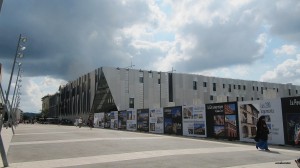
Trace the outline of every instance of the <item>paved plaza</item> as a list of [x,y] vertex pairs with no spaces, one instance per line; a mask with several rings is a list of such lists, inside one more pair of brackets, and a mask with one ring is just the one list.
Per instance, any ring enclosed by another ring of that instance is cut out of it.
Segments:
[[[29,125],[20,124],[17,128],[14,135],[10,134],[11,129],[3,129],[1,134],[8,149],[8,155],[9,167],[32,168],[47,168],[54,167],[105,168],[182,168],[220,168],[220,167],[233,168],[297,168],[294,160],[300,157],[299,148],[295,149],[291,147],[270,146],[271,152],[260,151],[256,149],[254,143],[247,143],[211,140],[200,138],[192,138],[144,133],[93,128],[92,130],[86,127],[79,128],[74,126],[40,125],[39,124]],[[9,134],[12,137],[10,142]]]

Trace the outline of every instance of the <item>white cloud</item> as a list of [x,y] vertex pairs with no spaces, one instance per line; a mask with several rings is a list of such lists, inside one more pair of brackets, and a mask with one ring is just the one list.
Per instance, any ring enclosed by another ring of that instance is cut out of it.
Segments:
[[42,109],[42,105],[41,98],[49,94],[53,94],[57,92],[60,85],[63,85],[67,83],[66,81],[59,79],[57,79],[47,76],[43,77],[23,78],[22,85],[23,83],[22,92],[25,92],[25,94],[20,96],[22,100],[21,103],[21,109],[26,112],[38,112]]
[[276,55],[292,55],[296,54],[296,46],[292,45],[282,45],[281,47],[273,50],[273,53]]
[[272,70],[266,72],[261,76],[261,80],[264,81],[270,82],[287,83],[292,83],[298,85],[300,85],[300,55],[298,55],[296,59],[289,59],[285,60],[282,64],[280,64]]

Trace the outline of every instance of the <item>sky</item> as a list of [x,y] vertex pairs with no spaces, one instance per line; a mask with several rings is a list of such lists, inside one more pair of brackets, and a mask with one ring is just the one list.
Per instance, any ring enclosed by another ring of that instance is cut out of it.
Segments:
[[[176,73],[185,73],[228,78],[277,83],[290,83],[300,86],[300,0],[200,0],[76,0],[4,0],[0,14],[0,62],[3,68],[2,77],[2,86],[7,92],[10,75],[17,46],[19,35],[27,37],[26,48],[23,58],[16,60],[22,62],[22,80],[20,109],[26,112],[40,112],[42,108],[41,97],[58,92],[59,86],[67,83],[102,66],[126,68],[133,64],[135,69],[149,70],[166,72],[174,69]],[[18,68],[15,68],[12,85],[14,88]],[[9,89],[12,96],[13,89]]]

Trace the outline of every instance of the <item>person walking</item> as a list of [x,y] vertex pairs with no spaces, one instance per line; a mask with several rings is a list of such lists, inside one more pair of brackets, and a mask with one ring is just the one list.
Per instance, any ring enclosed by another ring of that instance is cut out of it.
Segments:
[[265,121],[265,116],[260,116],[256,126],[257,126],[257,129],[256,136],[258,140],[256,144],[256,148],[258,149],[258,148],[268,151],[270,151],[268,147],[268,141],[267,143],[268,138],[269,130]]
[[90,128],[90,130],[92,130],[94,123],[93,122],[93,118],[90,116],[88,119],[88,124]]
[[78,124],[79,128],[81,128],[83,121],[81,116],[78,120]]

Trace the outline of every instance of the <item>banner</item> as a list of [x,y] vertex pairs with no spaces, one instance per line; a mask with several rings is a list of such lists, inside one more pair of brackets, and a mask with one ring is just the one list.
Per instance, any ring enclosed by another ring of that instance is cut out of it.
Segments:
[[[287,98],[283,98],[281,99],[283,115],[284,121],[283,119],[284,127],[284,133],[285,143],[291,145],[295,145],[295,140],[300,133],[300,97],[291,97]],[[300,143],[298,140],[298,145],[300,145]]]
[[111,121],[110,116],[111,112],[104,112],[104,128],[111,128]]
[[118,129],[122,130],[126,130],[127,126],[127,111],[119,111],[118,114]]
[[149,132],[149,109],[138,109],[137,112],[137,129],[138,131]]
[[206,119],[205,104],[198,106],[183,106],[182,109],[182,114],[183,112],[182,119],[183,131],[183,135],[187,136],[206,137]]
[[226,103],[228,102],[224,103],[206,104],[207,127],[207,136],[210,137],[219,138],[223,138],[231,140],[235,139],[239,139],[238,130],[238,125],[237,106],[236,102]]
[[149,123],[149,132],[161,134],[165,133],[164,132],[164,126],[163,109],[161,108],[157,108],[155,109],[149,109],[150,114]]
[[138,130],[137,129],[137,114],[135,109],[131,109],[127,110],[127,130],[134,131]]
[[111,111],[110,114],[110,118],[111,122],[110,127],[111,125],[111,129],[118,129],[118,111]]
[[268,143],[273,144],[284,144],[284,138],[282,118],[281,102],[280,99],[274,99],[272,100],[263,100],[251,101],[239,102],[238,104],[238,108],[240,119],[239,118],[240,124],[240,140],[243,141],[250,142],[254,142],[254,138],[256,134],[256,125],[258,120],[260,116],[264,115],[266,118],[266,123],[269,129],[270,133],[268,137]]
[[176,106],[178,107],[166,107],[162,110],[164,110],[164,132],[165,134],[169,134],[182,135],[182,107],[180,106]]
[[94,127],[97,128],[104,128],[104,112],[99,112],[101,113],[94,113]]

